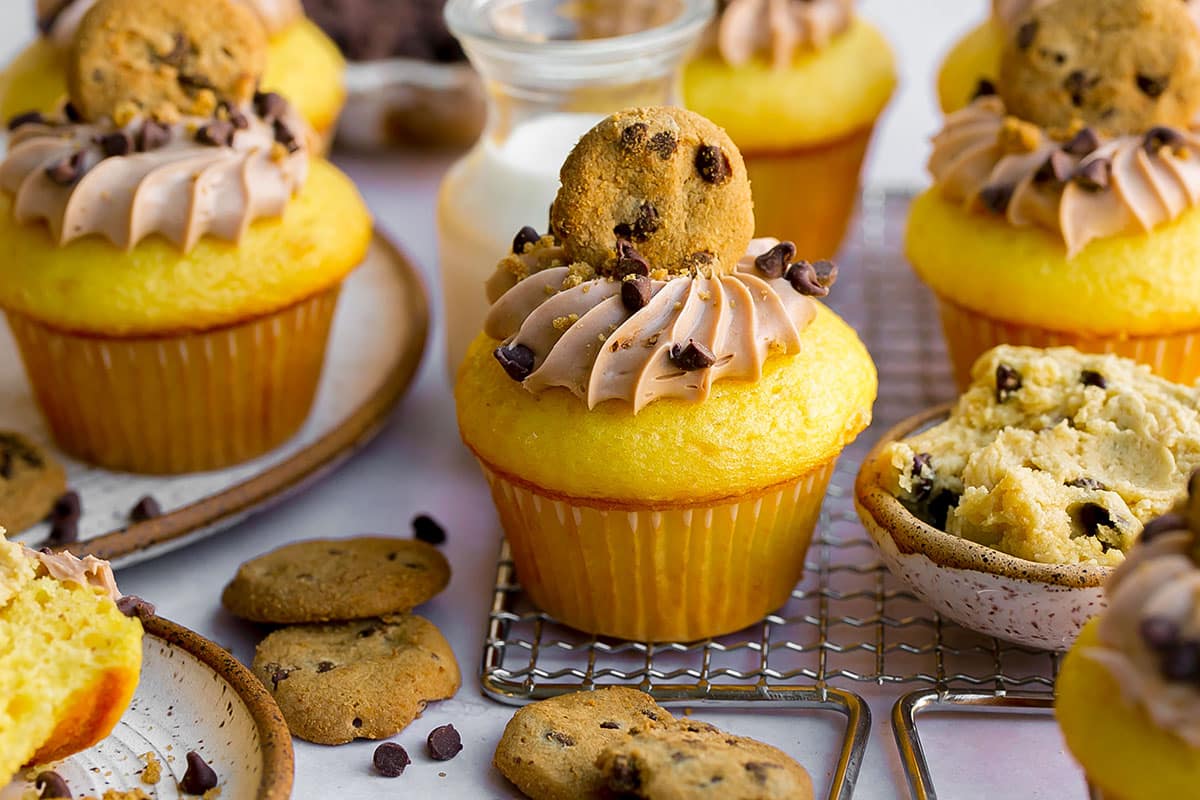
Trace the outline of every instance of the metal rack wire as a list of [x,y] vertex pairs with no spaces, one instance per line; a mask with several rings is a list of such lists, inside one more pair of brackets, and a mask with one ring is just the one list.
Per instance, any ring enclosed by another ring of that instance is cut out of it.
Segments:
[[834,712],[846,718],[846,730],[830,793],[831,800],[847,800],[852,796],[870,730],[870,709],[853,687],[871,684],[909,689],[893,707],[892,725],[913,798],[923,800],[937,797],[918,732],[917,718],[925,712],[1002,710],[1007,713],[1045,713],[1051,706],[1058,657],[975,634],[946,621],[899,585],[882,565],[853,508],[853,481],[860,459],[876,434],[918,410],[953,397],[953,386],[933,302],[902,261],[902,234],[907,195],[866,194],[856,227],[841,258],[842,274],[831,305],[861,333],[881,372],[875,425],[843,455],[833,479],[810,554],[808,570],[786,605],[757,626],[729,636],[692,643],[640,643],[593,637],[566,628],[532,607],[521,592],[506,546],[501,552],[494,597],[483,652],[481,682],[485,694],[503,703],[520,704],[576,690],[616,684],[636,685],[663,702],[761,704],[798,710]]

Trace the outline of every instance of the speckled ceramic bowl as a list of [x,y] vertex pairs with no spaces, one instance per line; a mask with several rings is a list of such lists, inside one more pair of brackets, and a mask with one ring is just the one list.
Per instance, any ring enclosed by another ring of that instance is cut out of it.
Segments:
[[1102,585],[1113,569],[1103,566],[1042,564],[1021,559],[934,528],[915,516],[885,488],[884,476],[891,468],[884,453],[887,445],[946,419],[950,406],[941,406],[911,417],[884,434],[863,463],[856,481],[855,500],[860,518],[877,545],[886,566],[918,596],[945,617],[969,629],[1029,647],[1060,651],[1068,649],[1084,624],[1104,607]]

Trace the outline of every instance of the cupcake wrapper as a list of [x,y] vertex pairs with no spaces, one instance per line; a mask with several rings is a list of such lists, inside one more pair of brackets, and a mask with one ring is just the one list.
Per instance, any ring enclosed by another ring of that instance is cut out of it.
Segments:
[[567,625],[586,632],[642,641],[690,641],[740,630],[783,605],[803,573],[806,554],[835,461],[831,459],[795,480],[722,504],[660,508],[563,497],[516,482],[483,463],[522,586],[536,605]]
[[873,131],[872,126],[830,143],[783,152],[742,152],[754,191],[754,208],[757,236],[770,236],[796,243],[798,257],[808,260],[831,258],[839,251],[858,198],[860,172]]
[[340,285],[283,310],[239,324],[210,331],[157,338],[106,338],[61,332],[17,313],[7,315],[37,402],[59,446],[74,457],[110,469],[142,473],[165,474],[215,469],[241,462],[270,451],[297,431],[308,415],[321,374],[327,342]]
[[939,296],[939,306],[945,339],[958,386],[963,390],[969,385],[972,364],[981,354],[1000,344],[1042,347],[1071,346],[1083,352],[1116,354],[1149,365],[1156,374],[1178,383],[1191,384],[1200,378],[1200,330],[1153,336],[1122,337],[1118,336],[1101,336],[1050,330],[1028,325],[997,320],[964,308]]

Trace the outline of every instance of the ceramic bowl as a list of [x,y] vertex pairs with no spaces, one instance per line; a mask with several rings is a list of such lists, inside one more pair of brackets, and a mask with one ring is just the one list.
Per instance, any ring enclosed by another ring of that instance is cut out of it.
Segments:
[[935,408],[905,420],[883,435],[864,461],[856,480],[855,499],[858,514],[881,554],[886,567],[916,595],[943,616],[969,629],[1032,648],[1060,651],[1068,649],[1085,623],[1105,607],[1102,587],[1113,568],[1093,565],[1053,565],[1028,561],[938,530],[915,516],[887,490],[884,477],[891,468],[884,451],[888,445],[947,419],[949,405]]

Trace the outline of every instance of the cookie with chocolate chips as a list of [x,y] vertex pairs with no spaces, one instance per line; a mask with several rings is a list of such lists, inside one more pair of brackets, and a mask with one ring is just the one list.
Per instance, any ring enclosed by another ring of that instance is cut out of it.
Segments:
[[551,209],[550,226],[572,261],[583,261],[607,273],[616,271],[618,242],[629,242],[652,268],[677,272],[694,269],[731,271],[744,253],[754,229],[750,184],[740,152],[722,129],[701,116],[680,108],[634,108],[608,117],[583,136],[561,168],[562,186]]
[[440,631],[430,622],[413,614],[372,620],[286,627],[275,631],[258,645],[252,669],[274,696],[293,735],[318,744],[341,744],[357,738],[379,739],[393,736],[421,715],[427,703],[452,697],[461,685],[461,675],[453,652]]
[[408,612],[443,591],[451,575],[448,561],[436,547],[421,541],[388,537],[360,537],[349,539],[310,540],[289,544],[244,563],[222,594],[222,602],[232,614],[250,621],[279,624],[306,623],[367,618]]
[[1184,128],[1200,113],[1200,34],[1184,4],[1176,0],[1060,0],[1037,9],[1018,26],[1005,46],[998,89],[1010,113],[1049,129],[1067,131],[1086,125],[1112,135],[1141,133],[1156,125]]
[[87,120],[110,117],[133,110],[167,116],[172,113],[210,115],[220,100],[239,108],[251,99],[266,65],[268,39],[261,22],[249,7],[234,0],[100,0],[81,22],[68,65],[67,75],[71,100]]
[[57,501],[66,491],[66,475],[61,465],[44,450],[25,437],[17,433],[0,431],[0,527],[14,534],[26,529],[47,517]]

